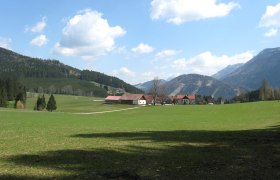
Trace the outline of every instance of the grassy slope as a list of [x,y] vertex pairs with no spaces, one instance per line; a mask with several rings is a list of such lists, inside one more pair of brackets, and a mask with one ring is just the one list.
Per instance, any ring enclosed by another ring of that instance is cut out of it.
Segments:
[[279,102],[260,102],[262,103],[239,104],[219,106],[172,106],[144,107],[136,110],[94,115],[75,115],[67,113],[29,112],[6,111],[0,110],[0,178],[20,178],[24,179],[33,178],[60,178],[65,179],[80,178],[84,179],[88,178],[101,179],[112,178],[135,179],[139,178],[146,179],[207,179],[248,179],[252,178],[275,179],[280,176],[280,158],[279,127],[280,123]]

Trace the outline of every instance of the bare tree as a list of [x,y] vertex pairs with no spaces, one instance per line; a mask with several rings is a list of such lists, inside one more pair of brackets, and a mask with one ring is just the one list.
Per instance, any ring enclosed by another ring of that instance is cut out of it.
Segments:
[[271,100],[273,97],[274,96],[272,92],[273,92],[271,87],[270,86],[268,81],[267,80],[263,80],[262,82],[262,86],[260,88],[259,96],[262,101],[267,100]]
[[166,102],[167,94],[166,87],[164,83],[163,85],[160,81],[160,84],[158,88],[158,96],[162,105]]
[[152,84],[153,82],[150,92],[152,94],[153,98],[153,105],[157,104],[156,103],[157,98],[158,98],[160,86],[160,81],[158,77],[156,77],[154,78]]

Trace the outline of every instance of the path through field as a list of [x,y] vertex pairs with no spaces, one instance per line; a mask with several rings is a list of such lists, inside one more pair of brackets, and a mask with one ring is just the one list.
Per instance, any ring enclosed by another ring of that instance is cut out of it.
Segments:
[[74,113],[72,114],[86,115],[97,114],[101,114],[115,112],[123,111],[135,109],[140,108],[138,107],[134,107],[132,108],[128,108],[115,110],[107,111],[96,112],[82,113]]

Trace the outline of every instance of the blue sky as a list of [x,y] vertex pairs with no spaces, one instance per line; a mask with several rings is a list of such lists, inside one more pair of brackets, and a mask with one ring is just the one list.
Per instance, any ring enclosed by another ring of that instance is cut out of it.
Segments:
[[56,59],[66,64],[77,68],[94,70],[118,77],[132,84],[143,82],[157,77],[167,79],[182,74],[198,73],[205,75],[211,75],[228,65],[246,62],[263,49],[279,46],[280,10],[280,1],[273,0],[259,1],[237,0],[145,0],[138,1],[126,0],[60,0],[56,1],[50,0],[2,0],[0,8],[0,46],[28,56],[49,59]]

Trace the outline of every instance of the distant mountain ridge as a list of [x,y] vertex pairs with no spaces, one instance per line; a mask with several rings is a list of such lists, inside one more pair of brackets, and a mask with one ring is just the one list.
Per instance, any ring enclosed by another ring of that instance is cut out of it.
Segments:
[[[142,90],[147,93],[149,92],[153,85],[153,80],[149,81],[142,83],[134,85],[136,87]],[[168,81],[162,79],[158,80],[160,81],[160,84],[164,84]]]
[[253,90],[257,89],[261,86],[261,82],[265,79],[269,82],[271,86],[276,87],[280,87],[280,48],[269,48],[262,51],[256,56],[245,64],[223,78],[221,80],[225,83],[227,83],[231,85],[236,85],[241,86],[249,90]]
[[243,63],[237,63],[239,64],[230,65],[223,69],[217,72],[216,74],[212,75],[212,77],[213,77],[220,80],[221,79],[225,78],[226,77],[237,69],[244,65]]
[[109,76],[105,74],[93,71],[85,70],[80,70],[64,64],[59,62],[58,60],[45,60],[37,58],[33,58],[19,54],[9,50],[0,47],[0,78],[15,78],[19,79],[24,82],[28,89],[38,91],[39,88],[45,92],[49,92],[49,89],[55,89],[54,91],[58,93],[68,94],[87,95],[93,95],[102,96],[102,97],[107,95],[107,90],[103,87],[106,86],[108,90],[108,86],[119,89],[122,89],[127,92],[134,93],[139,93],[144,92],[139,89],[115,77]]
[[186,94],[195,95],[195,94],[207,96],[211,96],[215,98],[222,97],[228,99],[240,94],[240,93],[244,91],[244,90],[238,87],[231,86],[220,81],[212,77],[195,74],[190,74],[186,75],[182,75],[175,78],[171,80],[164,84],[169,95],[173,96],[177,94]]

